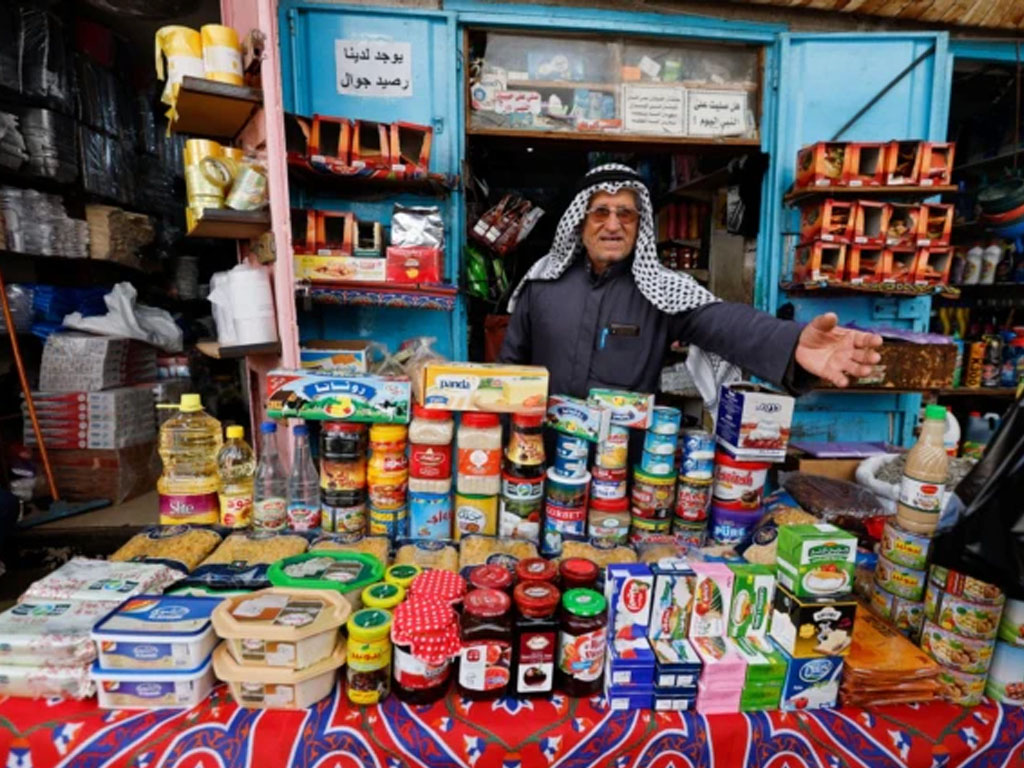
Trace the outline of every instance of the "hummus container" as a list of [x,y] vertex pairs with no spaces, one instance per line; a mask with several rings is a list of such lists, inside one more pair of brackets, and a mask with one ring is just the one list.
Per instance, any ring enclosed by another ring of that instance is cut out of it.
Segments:
[[[981,703],[981,699],[986,693],[986,681],[991,676],[983,674],[968,674],[942,666],[938,678],[941,688],[941,695],[946,699],[960,706],[975,706]],[[1020,700],[1008,703],[1021,704]]]
[[998,586],[984,582],[962,573],[938,565],[933,563],[929,572],[929,581],[949,594],[962,597],[973,602],[1000,604],[1005,603],[1005,596],[1003,592]]
[[942,665],[960,672],[979,675],[984,674],[991,663],[995,642],[991,640],[982,640],[963,637],[942,628],[930,621],[925,621],[920,642],[921,648]]
[[208,656],[198,668],[186,670],[150,670],[142,671],[121,669],[117,670],[102,669],[97,662],[92,671],[92,678],[96,681],[99,706],[104,709],[123,709],[190,708],[196,706],[209,694],[214,684],[214,676],[211,661]]
[[1014,600],[1008,600],[1005,605],[998,631],[998,637],[1000,641],[1024,647],[1024,601]]
[[104,671],[119,669],[132,670],[196,670],[207,660],[217,642],[210,616],[221,601],[217,598],[144,595],[127,601],[100,621],[92,632],[92,638],[96,643],[99,653],[98,666]]
[[950,631],[962,636],[986,640],[995,638],[998,630],[1003,606],[983,603],[975,603],[947,593],[939,591],[936,597],[934,607],[927,618],[943,629]]
[[330,653],[315,664],[298,671],[273,667],[255,668],[239,664],[224,643],[213,654],[214,669],[217,677],[228,684],[235,702],[242,708],[300,710],[309,707],[329,695],[336,684],[338,669],[346,662],[346,646],[343,640],[339,640]]
[[877,585],[893,595],[913,601],[922,601],[924,597],[927,572],[923,570],[918,570],[899,565],[890,561],[885,556],[879,556],[875,572],[875,578]]
[[93,625],[110,611],[113,604],[107,602],[27,600],[12,607],[0,615],[0,664],[38,666],[84,666],[96,659],[96,648],[90,636]]
[[649,429],[645,434],[643,450],[649,453],[661,456],[675,457],[676,453],[678,441],[678,436],[674,433],[660,433]]
[[893,520],[889,519],[884,526],[879,549],[880,554],[893,563],[909,568],[920,570],[926,569],[932,541],[931,538],[908,532],[898,526]]
[[0,665],[0,696],[9,696],[29,698],[61,698],[84,699],[93,695],[95,688],[91,678],[89,664],[73,666],[36,666]]
[[[989,671],[985,693],[992,698],[1006,704],[1020,705],[1024,704],[1024,648],[1000,642],[996,646],[991,667]],[[984,676],[980,676],[984,684]]]
[[243,665],[251,672],[264,668],[282,668],[300,671],[326,659],[335,651],[339,628],[346,623],[351,612],[351,605],[338,592],[331,589],[298,589],[275,587],[226,599],[212,613],[213,626],[218,636],[226,640],[226,645],[236,663]]
[[353,610],[362,609],[361,594],[366,587],[383,579],[385,567],[375,556],[362,552],[318,551],[305,553],[280,560],[273,564],[268,572],[268,577],[272,585],[282,587],[335,590],[347,599]]

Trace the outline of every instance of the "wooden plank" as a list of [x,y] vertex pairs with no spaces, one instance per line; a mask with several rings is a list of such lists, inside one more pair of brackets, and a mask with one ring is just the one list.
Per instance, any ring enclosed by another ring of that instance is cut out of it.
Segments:
[[672,146],[715,147],[760,147],[760,139],[730,138],[713,139],[701,137],[667,137],[652,135],[548,130],[519,130],[488,128],[475,128],[471,127],[467,129],[467,135],[512,138],[527,140],[553,140],[584,141],[604,143],[643,144]]

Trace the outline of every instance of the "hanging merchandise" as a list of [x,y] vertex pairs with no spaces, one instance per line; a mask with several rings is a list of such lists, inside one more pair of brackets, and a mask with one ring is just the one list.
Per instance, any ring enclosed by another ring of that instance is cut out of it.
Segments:
[[544,213],[543,209],[535,206],[528,200],[514,194],[507,194],[497,204],[482,215],[470,230],[471,237],[501,256],[505,256],[527,237]]
[[208,24],[201,27],[200,32],[202,51],[204,76],[208,79],[240,86],[244,84],[242,64],[242,53],[237,32],[232,28],[217,24]]
[[180,412],[162,424],[159,433],[159,452],[164,467],[156,486],[160,497],[160,521],[163,526],[186,523],[211,525],[219,522],[219,508],[218,489],[220,485],[217,458],[222,445],[221,423],[204,411],[198,394],[184,394],[176,408]]

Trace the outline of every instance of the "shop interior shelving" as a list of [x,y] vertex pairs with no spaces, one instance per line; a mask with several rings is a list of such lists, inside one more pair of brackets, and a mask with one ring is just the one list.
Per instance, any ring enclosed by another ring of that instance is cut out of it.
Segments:
[[297,284],[296,289],[296,299],[302,302],[304,309],[311,309],[314,304],[386,307],[443,311],[453,311],[458,293],[458,286],[445,284],[405,284],[349,281],[351,282]]
[[937,397],[970,396],[983,396],[1007,398],[1013,398],[1016,394],[1016,388],[1008,387],[954,388],[926,389],[915,389],[876,387],[853,387],[839,388],[827,386],[818,386],[811,389],[816,393],[841,394],[870,394],[874,395],[883,394],[930,394]]
[[889,185],[885,186],[838,186],[793,188],[784,195],[784,202],[792,206],[805,200],[826,197],[858,197],[862,198],[879,197],[910,197],[922,198],[931,196],[958,192],[959,188],[953,185],[916,186],[907,185]]
[[458,177],[451,177],[440,174],[434,174],[400,177],[395,176],[379,177],[360,175],[355,172],[320,170],[307,163],[290,159],[288,164],[289,176],[302,183],[307,190],[314,192],[326,192],[352,196],[357,195],[362,199],[374,196],[390,196],[401,193],[441,197],[448,195],[458,184]]
[[265,355],[279,356],[281,352],[281,342],[228,346],[224,346],[215,341],[201,341],[196,343],[197,350],[206,356],[217,359],[223,359],[240,358],[248,356]]
[[843,296],[864,295],[887,296],[913,296],[935,295],[954,299],[960,297],[960,286],[880,283],[865,284],[812,282],[808,283],[784,281],[780,283],[780,289],[790,294],[801,294],[819,296]]
[[263,101],[262,89],[234,85],[190,76],[185,76],[182,81],[170,127],[173,132],[219,139],[234,139],[242,130]]
[[271,225],[269,210],[247,211],[237,211],[229,209],[205,208],[203,214],[188,232],[186,236],[194,238],[251,239],[259,236],[270,229]]

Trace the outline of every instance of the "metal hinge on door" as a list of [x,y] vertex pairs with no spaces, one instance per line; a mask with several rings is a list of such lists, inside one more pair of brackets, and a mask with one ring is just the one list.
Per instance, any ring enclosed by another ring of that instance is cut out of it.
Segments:
[[440,117],[434,117],[432,121],[435,135],[439,135],[443,134],[445,126],[444,118]]

